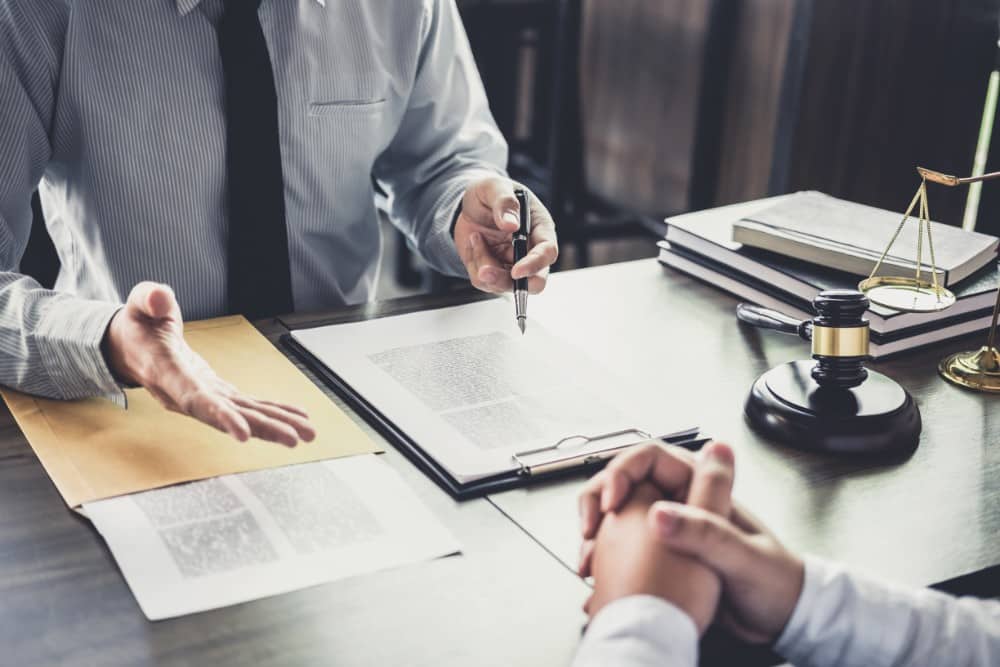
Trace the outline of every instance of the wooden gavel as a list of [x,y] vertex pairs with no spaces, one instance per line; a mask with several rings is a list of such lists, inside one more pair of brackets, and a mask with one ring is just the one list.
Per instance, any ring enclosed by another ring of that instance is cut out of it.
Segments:
[[810,374],[820,387],[851,388],[863,383],[869,374],[862,364],[869,359],[869,322],[862,317],[869,305],[868,299],[860,292],[852,290],[827,290],[820,293],[812,303],[818,315],[813,319],[800,321],[773,310],[740,303],[736,309],[739,320],[750,325],[796,335],[812,343],[812,356],[817,362]]

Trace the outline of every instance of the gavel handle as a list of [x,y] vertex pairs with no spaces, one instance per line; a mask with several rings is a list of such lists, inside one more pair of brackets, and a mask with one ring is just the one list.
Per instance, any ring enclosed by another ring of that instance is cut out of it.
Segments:
[[737,306],[736,314],[740,321],[756,327],[774,330],[784,333],[796,335],[807,341],[812,341],[812,321],[803,321],[795,319],[774,310],[742,303]]

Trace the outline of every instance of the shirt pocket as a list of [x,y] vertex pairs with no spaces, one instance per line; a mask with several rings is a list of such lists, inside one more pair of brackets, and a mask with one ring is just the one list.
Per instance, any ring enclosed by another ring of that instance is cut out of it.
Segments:
[[322,159],[332,160],[327,165],[336,165],[340,169],[362,170],[369,174],[377,156],[387,145],[391,137],[386,99],[380,99],[327,102],[313,102],[308,104],[306,123],[308,128],[306,149]]
[[378,99],[319,102],[311,102],[308,107],[308,116],[315,117],[333,116],[339,114],[355,114],[377,116],[384,111],[386,104],[385,98]]
[[[373,206],[372,173],[376,159],[385,149],[394,134],[387,101],[380,99],[308,103],[298,155],[303,159],[291,168],[300,170],[300,180],[308,185],[304,194],[315,210],[336,211],[338,220],[370,224],[369,213]],[[319,216],[315,222],[320,225],[323,216]]]

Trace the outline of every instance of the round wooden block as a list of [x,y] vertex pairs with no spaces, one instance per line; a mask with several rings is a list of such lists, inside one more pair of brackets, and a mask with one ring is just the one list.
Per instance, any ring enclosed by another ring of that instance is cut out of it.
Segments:
[[920,413],[912,397],[895,381],[882,374],[869,370],[868,378],[859,386],[848,389],[820,387],[810,375],[814,361],[802,360],[781,365],[760,376],[754,384],[745,404],[745,413],[749,423],[760,434],[770,439],[802,449],[852,455],[907,456],[916,448],[921,430]]

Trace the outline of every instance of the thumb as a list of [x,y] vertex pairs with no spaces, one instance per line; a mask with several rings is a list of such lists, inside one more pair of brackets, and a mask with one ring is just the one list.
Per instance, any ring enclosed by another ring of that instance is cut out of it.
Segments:
[[136,309],[142,314],[153,319],[175,318],[173,319],[181,320],[180,311],[174,292],[168,285],[147,281],[138,284],[133,288],[128,298],[128,305]]
[[734,454],[729,446],[719,442],[712,442],[704,448],[695,464],[687,504],[724,516],[729,516],[731,507],[731,496],[734,480]]
[[478,199],[490,212],[493,223],[497,229],[508,233],[516,231],[519,226],[519,204],[514,192],[514,184],[508,179],[496,177],[485,179],[479,182],[477,190]]
[[712,512],[699,508],[668,501],[658,501],[651,506],[646,517],[657,539],[676,552],[696,558],[715,571],[725,580],[741,579],[753,567],[757,553],[754,543],[737,528],[724,518]]

